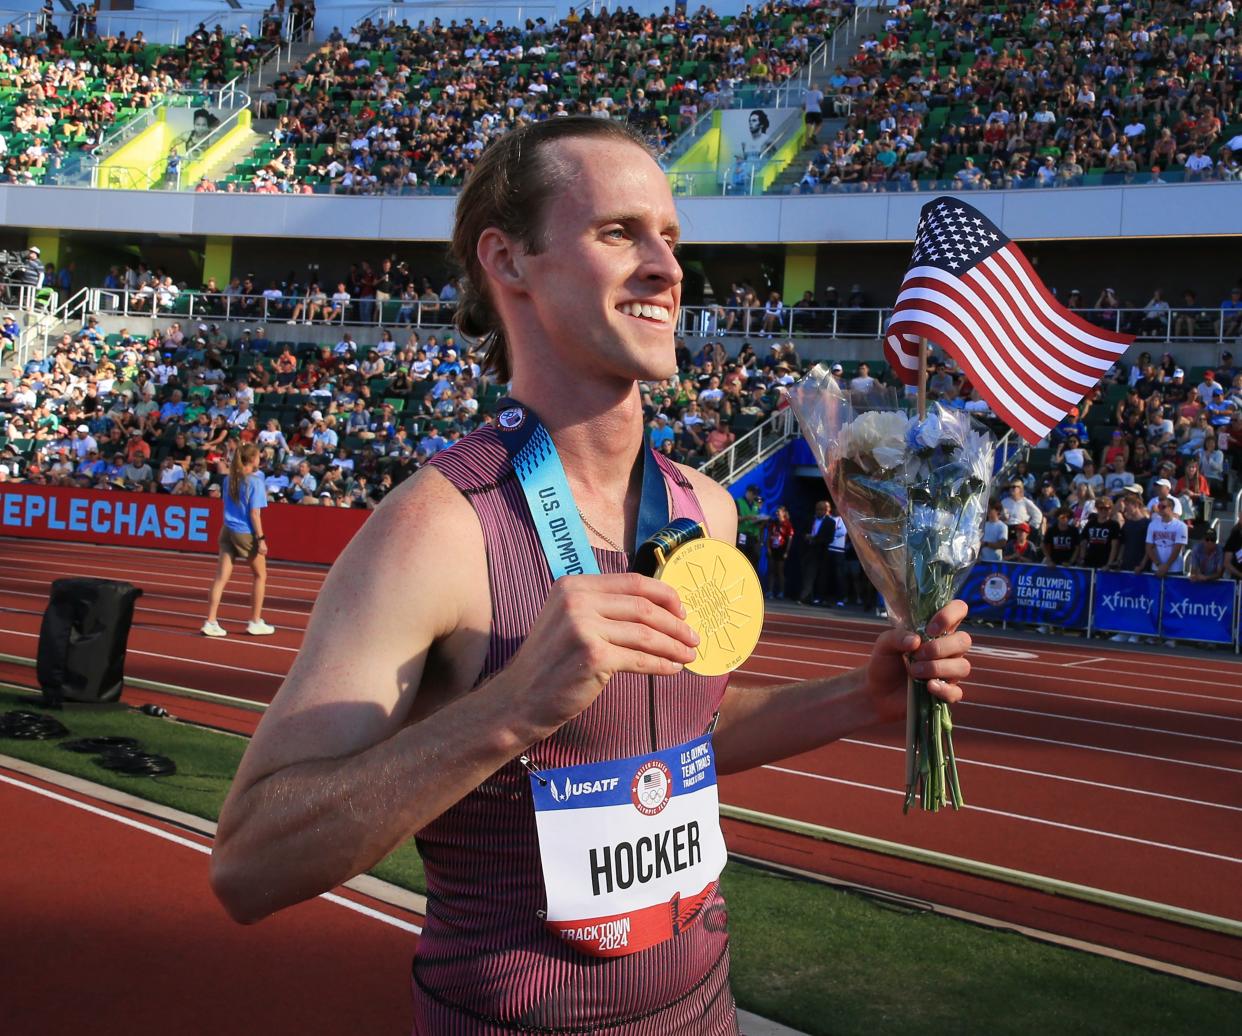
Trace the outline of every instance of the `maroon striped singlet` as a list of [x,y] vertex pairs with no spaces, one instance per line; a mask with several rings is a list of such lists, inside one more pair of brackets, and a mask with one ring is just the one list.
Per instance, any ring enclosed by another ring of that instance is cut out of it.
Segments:
[[[546,903],[528,771],[515,758],[418,834],[417,843],[425,865],[428,891],[427,919],[414,961],[414,1033],[421,1036],[490,1036],[513,1032],[607,1036],[720,1036],[737,1032],[730,987],[725,903],[716,889],[697,924],[656,947],[622,957],[594,958],[582,955],[545,928],[540,914]],[[492,627],[480,684],[505,667],[523,643],[548,594],[552,579],[524,496],[504,448],[493,429],[483,427],[435,457],[432,463],[472,504],[483,530],[488,564]],[[545,769],[631,756],[680,744],[707,731],[723,697],[728,677],[704,678],[685,672],[669,679],[618,673],[588,709],[527,752],[534,766]],[[659,458],[675,517],[704,518],[688,483],[671,463]],[[628,571],[626,554],[594,549],[601,574]]]

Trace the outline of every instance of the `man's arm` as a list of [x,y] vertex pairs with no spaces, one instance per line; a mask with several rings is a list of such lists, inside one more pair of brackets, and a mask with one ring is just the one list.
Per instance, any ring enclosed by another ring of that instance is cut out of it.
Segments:
[[[907,677],[906,653],[914,653],[908,672],[918,678],[931,680],[931,692],[952,702],[963,696],[956,684],[969,674],[970,663],[963,657],[971,644],[968,634],[955,631],[967,612],[964,604],[956,601],[934,619],[928,634],[939,639],[922,641],[914,634],[894,629],[885,630],[876,640],[869,665],[835,677],[756,689],[731,686],[726,690],[714,736],[717,770],[722,773],[736,772],[795,755],[840,738],[865,727],[898,718],[904,714]],[[711,479],[692,469],[683,468],[704,510],[709,535],[731,543],[735,534],[735,511],[730,494]]]
[[212,861],[212,886],[233,918],[248,923],[334,887],[372,866],[521,752],[585,709],[617,670],[672,676],[693,656],[689,630],[674,612],[681,609],[671,588],[636,575],[570,577],[557,581],[524,646],[506,668],[474,692],[419,697],[430,658],[435,683],[459,693],[472,685],[485,651],[490,622],[486,563],[481,529],[468,502],[433,468],[405,482],[365,524],[333,568],[316,602],[302,650],[250,743],[221,814]]

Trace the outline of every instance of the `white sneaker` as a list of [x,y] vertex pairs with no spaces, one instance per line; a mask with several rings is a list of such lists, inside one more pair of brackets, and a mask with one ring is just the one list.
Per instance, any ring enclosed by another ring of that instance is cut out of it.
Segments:
[[275,633],[275,628],[261,619],[260,620],[248,622],[247,633],[253,636],[261,636],[270,635]]
[[1126,634],[1118,633],[1113,635],[1109,638],[1112,642],[1123,643],[1127,642],[1129,639]]
[[204,623],[201,629],[202,634],[209,637],[223,637],[227,636],[227,631],[220,626],[218,622],[209,621]]
[[1129,643],[1137,644],[1138,643],[1142,643],[1142,638],[1135,635],[1131,635],[1127,638]]

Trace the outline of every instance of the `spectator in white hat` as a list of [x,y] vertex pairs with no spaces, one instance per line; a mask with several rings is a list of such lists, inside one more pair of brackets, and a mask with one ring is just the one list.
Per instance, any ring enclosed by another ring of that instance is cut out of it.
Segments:
[[1159,505],[1165,500],[1169,501],[1174,515],[1180,519],[1182,515],[1182,505],[1180,500],[1172,494],[1173,483],[1167,478],[1162,477],[1156,479],[1153,485],[1155,496],[1150,499],[1147,505],[1148,509],[1153,515],[1157,514]]

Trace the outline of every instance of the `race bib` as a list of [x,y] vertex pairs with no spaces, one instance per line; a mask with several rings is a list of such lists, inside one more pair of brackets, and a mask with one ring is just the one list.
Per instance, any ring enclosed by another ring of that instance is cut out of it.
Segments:
[[592,956],[613,957],[641,951],[673,937],[697,922],[728,857],[719,823],[717,785],[711,736],[707,735],[682,745],[641,756],[545,771],[531,779],[547,903],[545,924],[578,951]]

